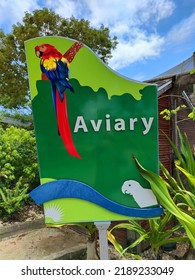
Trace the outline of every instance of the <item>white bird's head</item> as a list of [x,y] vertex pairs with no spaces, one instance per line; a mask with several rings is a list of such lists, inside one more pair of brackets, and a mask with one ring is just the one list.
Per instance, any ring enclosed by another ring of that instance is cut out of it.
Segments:
[[133,195],[135,191],[136,191],[142,186],[139,184],[140,183],[134,180],[127,180],[129,181],[125,181],[122,186],[122,189],[121,189],[124,194],[129,194]]

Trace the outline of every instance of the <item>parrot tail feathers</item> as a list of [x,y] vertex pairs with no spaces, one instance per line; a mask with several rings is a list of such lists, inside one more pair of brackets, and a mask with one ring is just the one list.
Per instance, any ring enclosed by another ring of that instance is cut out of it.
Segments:
[[58,130],[64,144],[66,148],[68,153],[72,156],[79,158],[81,158],[76,149],[74,145],[71,133],[68,117],[66,102],[66,95],[64,94],[63,102],[62,100],[61,102],[58,92],[56,92],[56,110],[58,126]]

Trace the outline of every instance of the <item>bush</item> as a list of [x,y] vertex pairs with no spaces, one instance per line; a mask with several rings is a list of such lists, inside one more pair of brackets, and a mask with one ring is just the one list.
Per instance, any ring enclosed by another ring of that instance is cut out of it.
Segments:
[[23,205],[24,201],[28,198],[27,192],[32,189],[39,184],[38,168],[36,148],[35,138],[32,131],[29,131],[23,128],[19,128],[12,126],[4,129],[0,125],[0,214],[3,216],[8,216],[12,215],[15,211],[20,210]]

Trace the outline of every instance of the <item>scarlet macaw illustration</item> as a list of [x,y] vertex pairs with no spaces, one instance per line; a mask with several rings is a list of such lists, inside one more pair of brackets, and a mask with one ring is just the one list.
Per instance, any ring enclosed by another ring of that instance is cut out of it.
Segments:
[[71,47],[67,52],[63,55],[53,46],[49,44],[43,44],[35,47],[35,52],[37,57],[41,58],[40,62],[40,66],[42,73],[42,79],[45,80],[45,79],[50,80],[51,84],[53,102],[57,120],[58,126],[58,132],[61,137],[66,148],[69,154],[76,157],[81,158],[77,151],[74,145],[72,138],[68,116],[67,108],[66,95],[65,90],[68,89],[72,92],[74,92],[73,88],[69,81],[69,63],[73,60],[75,55],[78,51],[83,45],[82,43],[76,42]]

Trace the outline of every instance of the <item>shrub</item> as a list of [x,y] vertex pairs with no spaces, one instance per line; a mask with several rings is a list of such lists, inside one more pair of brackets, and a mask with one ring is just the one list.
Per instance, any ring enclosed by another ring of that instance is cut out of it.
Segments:
[[21,208],[24,202],[28,198],[27,192],[31,189],[38,185],[39,180],[38,171],[37,155],[36,150],[35,138],[32,131],[29,131],[23,128],[19,128],[12,126],[4,129],[0,126],[0,211],[1,215],[12,215],[13,213]]

